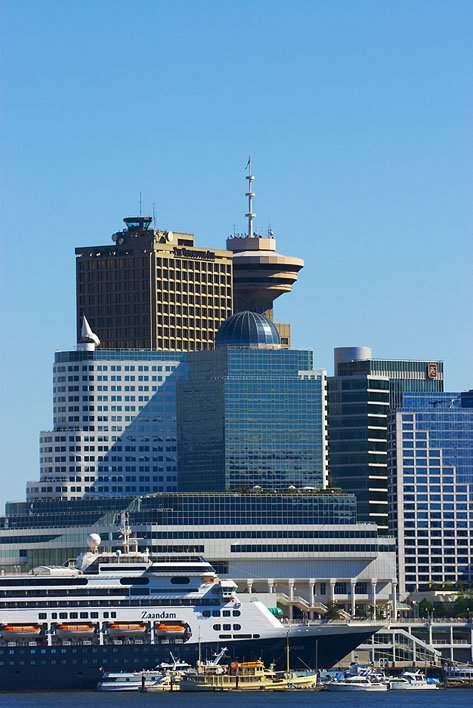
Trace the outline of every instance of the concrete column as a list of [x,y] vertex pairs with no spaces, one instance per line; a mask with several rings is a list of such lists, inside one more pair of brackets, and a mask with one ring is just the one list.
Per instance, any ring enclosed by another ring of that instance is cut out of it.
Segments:
[[[294,588],[295,580],[293,579],[289,579],[288,582],[289,593],[289,597],[291,601],[294,599]],[[289,607],[289,618],[292,622],[293,618],[293,606],[292,602],[290,602]]]
[[336,580],[332,578],[329,580],[330,588],[330,600],[331,602],[335,602],[335,588]]
[[395,623],[397,620],[397,588],[398,582],[396,578],[393,578],[391,582],[392,582],[392,619]]
[[453,625],[450,625],[449,631],[450,637],[450,659],[453,663],[454,657],[453,638]]
[[431,622],[428,626],[429,645],[432,646],[433,642],[433,632],[432,625]]
[[[311,578],[310,578],[308,582],[309,584],[309,589],[310,607],[314,606],[315,600],[315,589],[316,583],[315,579]],[[309,613],[309,619],[314,619],[314,611],[311,610]]]
[[247,583],[248,594],[253,592],[253,579],[247,579],[246,583]]
[[373,613],[373,620],[376,621],[377,617],[377,608],[376,604],[377,600],[376,588],[377,584],[377,578],[376,580],[375,578],[371,580],[372,590]]
[[274,579],[272,578],[268,578],[268,589],[269,593],[274,593]]
[[355,617],[356,613],[356,579],[352,579],[350,580],[351,592],[351,613],[352,617]]

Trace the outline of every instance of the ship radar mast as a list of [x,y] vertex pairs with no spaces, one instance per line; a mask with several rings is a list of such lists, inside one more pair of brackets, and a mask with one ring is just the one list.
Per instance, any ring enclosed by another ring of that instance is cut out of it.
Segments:
[[138,543],[139,539],[136,537],[132,538],[132,532],[131,528],[129,524],[129,512],[123,512],[120,516],[120,526],[118,530],[120,534],[123,539],[122,544],[124,553],[128,554],[131,550],[136,553],[138,552]]
[[244,215],[248,218],[248,238],[254,238],[253,221],[256,215],[253,211],[253,206],[252,202],[255,194],[252,190],[252,183],[255,178],[251,173],[251,156],[249,156],[248,161],[246,167],[248,170],[248,175],[245,177],[248,181],[248,190],[245,196],[249,197],[248,198],[248,213]]

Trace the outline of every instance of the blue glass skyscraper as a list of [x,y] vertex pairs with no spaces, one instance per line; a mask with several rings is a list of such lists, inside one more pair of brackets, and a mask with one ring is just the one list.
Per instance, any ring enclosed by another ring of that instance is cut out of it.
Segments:
[[258,485],[268,488],[324,486],[326,470],[325,413],[325,372],[312,371],[312,352],[281,349],[279,335],[273,324],[262,315],[244,312],[233,316],[223,324],[217,335],[217,351],[189,353],[189,381],[178,382],[177,395],[178,427],[178,483],[180,491],[238,489]]
[[399,548],[399,576],[401,593],[405,590],[425,589],[434,584],[451,585],[473,582],[473,391],[461,393],[416,393],[403,395],[402,404],[392,416],[390,423],[390,447],[393,451],[390,460],[390,521],[392,530],[404,541]]

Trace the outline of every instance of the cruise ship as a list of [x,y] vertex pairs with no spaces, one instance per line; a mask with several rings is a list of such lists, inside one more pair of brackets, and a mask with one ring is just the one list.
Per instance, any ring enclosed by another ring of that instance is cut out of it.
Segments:
[[309,624],[283,623],[262,603],[257,601],[240,602],[236,584],[230,580],[220,580],[211,565],[201,557],[188,555],[159,556],[138,548],[138,539],[133,537],[126,523],[121,530],[123,538],[122,550],[107,552],[100,550],[101,538],[95,533],[88,534],[86,551],[63,566],[40,566],[25,574],[0,575],[0,691],[29,690],[94,689],[104,672],[150,670],[173,655],[193,665],[199,658],[207,659],[225,646],[229,658],[237,661],[262,659],[266,663],[274,662],[277,668],[285,668],[286,648],[289,639],[292,668],[331,667],[381,627],[372,624],[328,623]]

